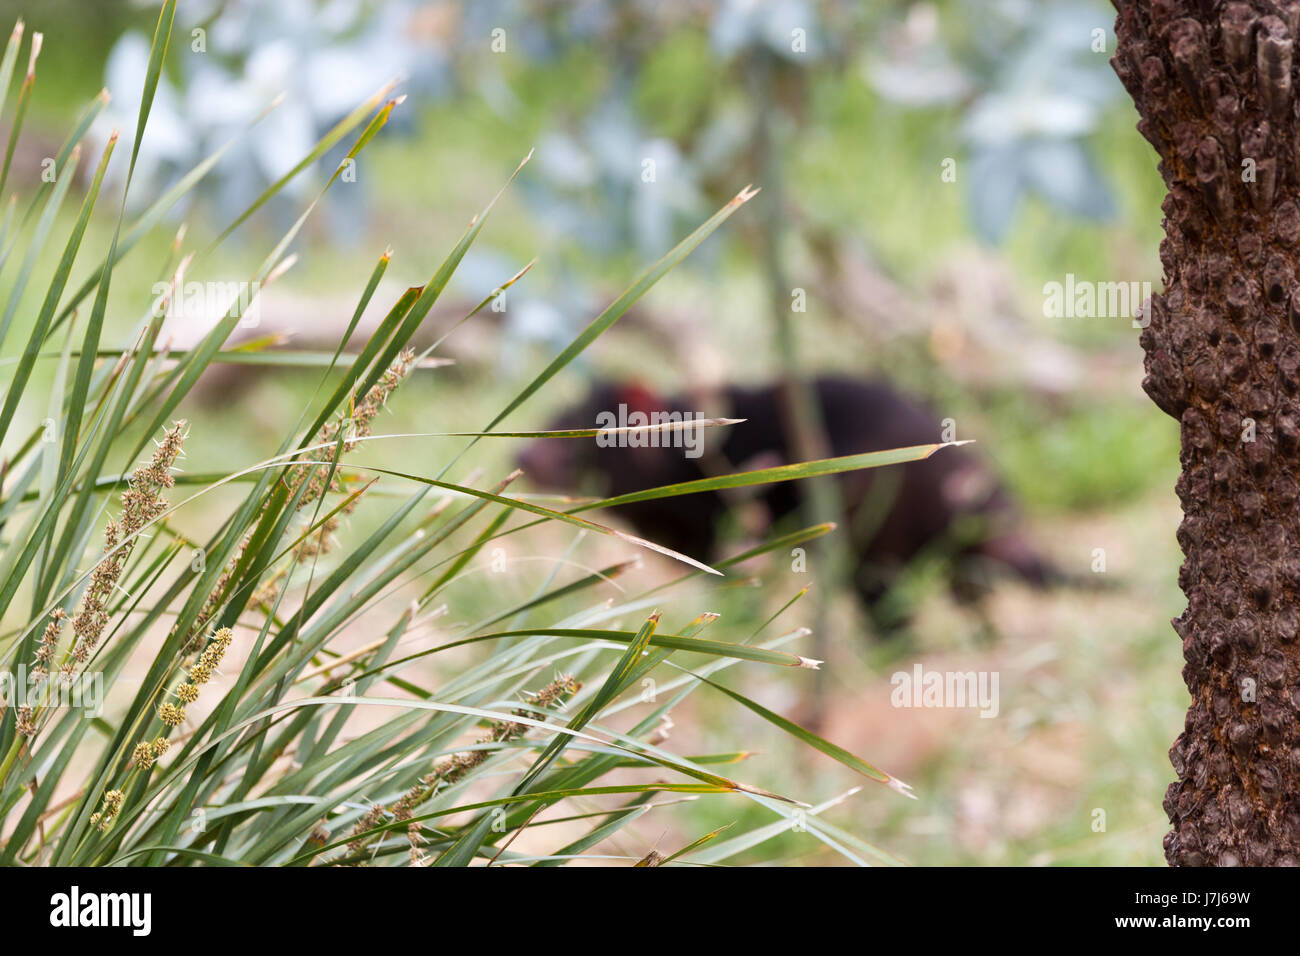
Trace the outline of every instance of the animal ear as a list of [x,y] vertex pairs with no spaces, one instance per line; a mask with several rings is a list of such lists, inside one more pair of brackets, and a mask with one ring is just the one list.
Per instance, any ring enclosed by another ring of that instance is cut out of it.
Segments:
[[616,404],[625,404],[629,412],[638,411],[648,413],[668,410],[668,405],[665,399],[655,391],[639,382],[628,382],[616,386],[614,393],[614,400]]

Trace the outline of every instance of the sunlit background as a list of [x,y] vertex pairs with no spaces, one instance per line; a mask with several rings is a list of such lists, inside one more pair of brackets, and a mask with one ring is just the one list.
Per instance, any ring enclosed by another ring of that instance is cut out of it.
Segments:
[[[231,341],[329,350],[342,332],[376,259],[391,246],[393,260],[362,331],[407,287],[421,284],[529,151],[533,152],[416,342],[425,346],[535,257],[502,312],[486,311],[451,335],[438,352],[456,364],[417,372],[376,428],[383,433],[477,429],[644,268],[748,183],[763,191],[508,425],[539,428],[597,375],[638,380],[669,393],[703,382],[766,382],[797,366],[886,378],[951,420],[1018,497],[1030,535],[1064,568],[1106,584],[1041,593],[1008,582],[980,613],[955,605],[926,567],[907,581],[916,618],[902,641],[874,642],[851,596],[814,591],[782,621],[819,624],[826,677],[755,669],[743,675],[745,690],[773,710],[820,717],[824,735],[912,784],[917,802],[872,785],[845,798],[826,818],[902,860],[923,864],[1159,864],[1168,756],[1185,707],[1180,646],[1167,621],[1183,607],[1177,584],[1177,427],[1141,394],[1141,356],[1131,318],[1048,318],[1043,286],[1076,279],[1159,284],[1160,177],[1109,62],[1114,10],[1102,0],[584,2],[184,1],[128,201],[128,222],[213,152],[231,144],[211,174],[142,241],[160,253],[129,258],[114,275],[107,342],[144,315],[156,275],[139,271],[183,234],[185,249],[203,249],[353,108],[393,81],[406,99],[298,240],[296,264],[263,293],[258,324]],[[156,7],[109,0],[5,2],[0,13],[45,34],[31,106],[9,183],[23,197],[38,186],[42,169],[101,87],[114,97],[93,123],[96,139],[133,132]],[[314,372],[229,365],[212,374],[180,410],[194,423],[186,469],[212,472],[269,457],[317,381]],[[798,774],[802,793],[831,801],[854,786],[838,764],[805,754],[701,693],[675,716],[672,743],[682,754],[735,750],[737,738],[773,740],[773,749],[747,758],[747,780],[771,787]],[[340,162],[342,144],[241,225],[206,261],[204,279],[248,277]],[[927,668],[999,672],[1000,714],[891,707],[890,674],[920,662]],[[506,580],[469,574],[445,595],[448,622],[473,618],[506,588],[525,600],[572,538],[554,531],[510,541]],[[751,587],[722,589],[699,600],[756,628],[810,580],[776,560]],[[459,443],[425,440],[363,455],[433,474]],[[130,150],[118,149],[88,243],[102,245],[113,228]],[[508,472],[517,447],[501,440],[479,446],[472,465],[493,482]],[[679,814],[697,832],[759,810],[737,800]],[[825,845],[793,832],[780,837],[787,859],[833,863]],[[626,544],[582,541],[575,553],[592,567],[630,554]],[[383,519],[381,498],[349,519],[359,529]],[[177,348],[208,331],[192,323],[167,330]],[[633,580],[643,586],[670,573],[653,557]],[[193,535],[210,533],[217,516],[187,514]],[[797,348],[781,346],[784,322]]]

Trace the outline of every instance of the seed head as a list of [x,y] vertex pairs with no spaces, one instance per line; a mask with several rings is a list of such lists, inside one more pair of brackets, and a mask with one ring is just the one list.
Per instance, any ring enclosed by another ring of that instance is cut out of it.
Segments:
[[28,705],[23,705],[18,708],[16,716],[16,731],[20,736],[29,737],[35,735],[36,729],[32,708]]
[[153,764],[155,759],[151,745],[147,742],[141,742],[136,744],[133,753],[133,761],[137,767],[148,770]]
[[[108,522],[104,532],[104,556],[96,563],[79,610],[71,622],[76,642],[71,658],[78,666],[86,663],[109,621],[108,601],[119,580],[140,532],[167,510],[167,502],[161,497],[161,491],[174,485],[170,470],[180,453],[185,436],[185,421],[178,421],[165,433],[149,463],[138,468],[128,480],[128,487],[121,497],[122,509],[119,518]],[[46,634],[54,627],[55,642],[61,621],[52,618]]]

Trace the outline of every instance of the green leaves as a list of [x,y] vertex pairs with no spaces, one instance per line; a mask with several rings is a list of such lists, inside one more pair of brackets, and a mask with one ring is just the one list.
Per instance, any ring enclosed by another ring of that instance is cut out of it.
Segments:
[[839,747],[750,699],[708,679],[694,675],[703,683],[717,690],[764,719],[809,746],[827,755],[860,774],[888,786],[913,799],[910,786],[865,762]]
[[892,450],[859,454],[780,466],[712,477],[634,492],[576,507],[573,512],[621,505],[683,495],[803,479],[908,462],[926,458],[945,446],[941,444],[929,444]]
[[[158,303],[113,275],[224,155],[228,144],[203,160],[127,225],[125,199],[168,53],[176,3],[166,0],[155,28],[121,205],[105,218],[97,203],[115,140],[102,153],[36,309],[22,307],[75,181],[81,141],[107,97],[93,99],[57,157],[56,180],[37,189],[25,215],[9,214],[0,230],[0,264],[18,262],[1,318],[0,660],[14,678],[35,664],[102,679],[110,701],[93,719],[44,697],[4,710],[0,731],[0,862],[24,865],[394,865],[412,861],[555,865],[589,852],[651,812],[658,822],[687,799],[750,801],[765,818],[751,842],[722,826],[656,860],[660,866],[759,845],[802,802],[717,772],[766,770],[751,740],[691,759],[672,753],[655,729],[695,688],[714,687],[733,705],[861,775],[893,785],[891,777],[712,678],[723,667],[795,678],[819,663],[784,647],[808,634],[800,626],[763,640],[708,610],[722,576],[752,559],[832,532],[826,524],[782,535],[713,565],[581,515],[597,508],[897,464],[937,452],[935,445],[761,469],[554,508],[506,491],[517,475],[448,477],[481,440],[591,440],[597,428],[545,432],[501,427],[756,193],[746,188],[644,272],[477,430],[448,402],[435,405],[421,434],[370,434],[374,413],[407,397],[406,377],[444,374],[440,343],[527,275],[524,267],[415,356],[409,349],[503,193],[491,198],[422,284],[398,294],[372,336],[354,352],[343,351],[386,274],[392,252],[354,266],[361,291],[336,349],[284,351],[273,337],[231,348],[227,341],[248,303],[237,301],[199,341],[180,351],[165,345]],[[193,426],[184,442],[224,455],[221,471],[130,478],[142,453],[172,425],[201,375],[218,362],[321,370],[295,421],[276,422],[278,446],[243,449],[209,426]],[[355,108],[196,255],[178,241],[145,271],[176,283],[206,266],[206,254],[349,136],[351,160],[379,135],[399,102],[389,85]],[[550,567],[543,580],[494,578],[497,542],[540,524],[575,540],[564,556],[534,555]],[[665,555],[687,568],[679,580],[647,584],[638,562],[620,556],[601,568],[586,566],[579,546],[598,537]],[[249,276],[254,285],[282,273],[291,247],[340,174],[336,169]],[[520,831],[550,826],[546,811],[559,806],[591,829],[555,838],[548,854],[510,848]],[[57,624],[95,604],[98,646],[80,656]],[[467,443],[422,474],[423,441],[450,437]],[[817,837],[857,862],[873,854],[827,825]],[[0,58],[0,109],[19,55],[19,29]],[[30,71],[19,92],[0,190],[31,93]],[[134,324],[118,342],[112,302],[128,298]],[[169,495],[140,517],[142,482]],[[52,395],[33,388],[40,362],[51,363]],[[89,256],[94,271],[69,292],[71,269]],[[636,695],[660,676],[664,700],[647,703]],[[91,255],[82,248],[97,233],[111,237]],[[221,648],[222,673],[209,673],[214,647]],[[373,508],[357,531],[344,519]],[[622,713],[640,707],[631,729]]]

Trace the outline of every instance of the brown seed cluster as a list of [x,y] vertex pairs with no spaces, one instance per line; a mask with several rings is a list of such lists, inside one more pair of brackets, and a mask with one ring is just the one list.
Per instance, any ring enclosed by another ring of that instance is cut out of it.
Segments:
[[[373,420],[385,405],[388,398],[409,372],[415,360],[415,352],[405,348],[355,408],[351,416],[327,422],[321,429],[312,445],[333,445],[343,434],[342,451],[346,453],[353,451],[359,440],[372,434],[371,427]],[[333,488],[326,488],[328,468],[321,465],[302,465],[294,469],[291,479],[291,486],[296,493],[300,484],[307,482],[297,507],[303,508],[319,499],[327,490],[343,491],[336,475]]]
[[46,678],[54,664],[61,635],[67,616],[66,612],[61,608],[55,608],[52,612],[35,654],[35,663],[32,673],[32,680],[38,682]]
[[233,632],[229,627],[220,629],[212,635],[212,639],[204,649],[195,663],[189,668],[187,681],[178,685],[174,693],[180,705],[165,701],[158,709],[159,720],[174,728],[184,722],[186,715],[184,705],[196,701],[200,694],[200,686],[210,681],[219,666],[233,639]]
[[[375,805],[353,827],[354,839],[347,845],[352,854],[361,851],[369,841],[359,836],[379,825],[388,817],[398,821],[410,820],[417,808],[441,788],[455,783],[487,759],[492,751],[481,749],[459,752],[437,762],[432,770],[391,806]],[[581,682],[568,675],[562,675],[528,698],[531,706],[514,711],[514,716],[533,717],[536,710],[547,710],[569,699],[581,689]],[[514,721],[496,721],[491,723],[488,734],[478,740],[479,744],[502,743],[521,738],[530,726]],[[412,824],[413,829],[408,828],[408,837],[420,835],[418,825]]]
[[100,811],[92,814],[90,820],[91,825],[102,831],[108,830],[115,820],[123,804],[124,794],[121,789],[112,789],[105,793]]
[[[127,490],[121,496],[122,509],[118,519],[108,521],[104,532],[105,552],[94,567],[76,615],[72,617],[73,642],[56,666],[63,679],[69,680],[88,663],[110,619],[110,600],[141,532],[168,509],[161,492],[175,484],[171,471],[182,451],[186,422],[178,421],[165,432],[149,462],[136,469],[129,478]],[[55,669],[58,650],[67,615],[63,608],[54,608],[36,649],[31,678],[39,686]],[[30,738],[38,732],[42,723],[43,706],[22,705],[16,712],[16,730],[19,735]]]
[[133,751],[132,761],[135,766],[147,770],[153,765],[155,759],[151,745],[146,742],[137,743]]
[[[343,444],[343,452],[354,450],[358,439],[370,435],[372,421],[414,365],[415,353],[407,348],[397,358],[354,409],[351,417],[326,422],[311,445],[337,442],[343,428],[348,428]],[[323,464],[297,464],[287,470],[291,494],[296,494],[302,485],[306,484],[296,506],[299,512],[329,491],[341,493],[347,490],[337,473],[326,488],[330,458]],[[201,610],[192,629],[186,650],[195,650],[207,625],[215,616],[225,598],[231,577],[251,539],[251,532],[240,541]],[[329,550],[331,537],[337,531],[343,517],[355,510],[356,499],[345,505],[340,511],[324,520],[319,528],[295,550],[295,561],[301,561]],[[280,568],[256,590],[251,600],[254,605],[268,606],[274,601],[275,587],[285,572]]]
[[16,711],[16,732],[21,736],[26,737],[30,737],[35,734],[37,729],[33,709],[30,705],[25,704],[19,706]]
[[[158,760],[169,750],[170,742],[166,737],[159,736],[152,741],[141,741],[134,746],[130,760],[131,772],[141,771],[148,772]],[[100,811],[92,815],[91,821],[100,831],[105,831],[111,827],[121,808],[124,798],[124,791],[120,789],[111,789],[106,793]],[[164,723],[174,727],[184,719],[184,710],[165,703],[159,710],[159,715]]]
[[1183,643],[1185,680],[1192,697],[1184,728],[1169,754],[1178,778],[1164,800],[1173,828],[1165,838],[1166,859],[1175,865],[1300,865],[1300,555],[1296,509],[1300,499],[1300,126],[1297,121],[1295,40],[1300,36],[1300,3],[1121,0],[1116,28],[1119,45],[1112,65],[1139,108],[1139,131],[1157,149],[1168,194],[1163,204],[1165,237],[1159,248],[1166,286],[1145,311],[1150,325],[1141,333],[1148,396],[1181,424],[1181,474],[1176,487],[1185,514],[1176,536],[1186,558],[1178,577],[1189,604],[1173,625]]
[[[342,453],[353,451],[359,440],[372,434],[371,425],[391,394],[408,374],[415,361],[415,352],[405,348],[357,406],[349,418],[337,419],[325,424],[314,444],[335,443],[343,433]],[[353,499],[335,514],[325,519],[320,528],[301,544],[296,551],[296,560],[301,561],[328,552],[332,535],[336,532],[343,518],[355,509],[357,499]],[[298,504],[299,511],[325,494],[329,468],[323,465],[298,467],[292,479],[294,491],[304,480],[307,485]],[[347,490],[336,474],[328,490],[343,494]]]
[[170,741],[164,737],[159,737],[150,742],[138,742],[134,748],[131,763],[142,770],[149,770],[157,760],[167,752],[170,746]]
[[[104,532],[105,554],[95,566],[78,612],[72,619],[74,644],[62,667],[69,676],[88,661],[100,639],[109,619],[109,599],[119,580],[140,533],[149,523],[164,513],[168,507],[161,491],[173,486],[172,467],[181,453],[186,434],[184,421],[178,421],[165,433],[149,463],[139,468],[129,477],[127,490],[122,494],[122,508],[119,518],[108,522]],[[46,634],[57,621],[52,620]]]
[[217,582],[208,596],[190,632],[190,638],[184,649],[186,654],[195,652],[202,646],[207,626],[219,609],[232,576],[241,559],[251,539],[252,532],[248,532],[238,543],[233,554],[219,576]]

